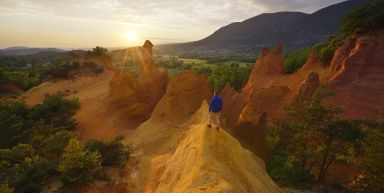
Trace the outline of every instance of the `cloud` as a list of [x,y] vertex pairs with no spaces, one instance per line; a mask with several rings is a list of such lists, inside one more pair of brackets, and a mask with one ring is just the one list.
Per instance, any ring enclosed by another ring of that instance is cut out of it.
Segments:
[[[10,15],[25,15],[26,19],[29,15],[40,16],[54,20],[57,18],[68,18],[68,20],[93,20],[97,23],[103,22],[120,23],[123,25],[135,26],[149,33],[152,30],[148,37],[158,37],[165,40],[173,39],[177,41],[183,40],[188,41],[202,38],[210,34],[218,28],[233,22],[241,21],[265,12],[288,11],[293,11],[312,12],[326,6],[342,1],[343,0],[238,0],[148,0],[65,0],[61,1],[49,0],[0,0],[0,21]],[[70,26],[70,22],[64,25]]]
[[284,0],[243,0],[249,2],[254,5],[258,5],[264,8],[266,12],[267,10],[268,12],[285,11],[298,11],[302,12],[311,13],[317,10],[330,5],[341,2],[346,0],[288,0],[290,1]]
[[187,0],[164,0],[160,1],[154,0],[138,0],[134,1],[120,0],[83,0],[81,1],[75,0],[55,1],[49,0],[2,0],[0,3],[0,12],[19,12],[51,15],[56,16],[73,17],[80,18],[117,21],[135,23],[143,23],[151,25],[167,25],[171,27],[177,26],[183,24],[187,24],[191,25],[196,24],[217,24],[221,25],[233,21],[237,21],[252,17],[263,12],[268,12],[281,11],[285,10],[310,12],[333,3],[342,1],[340,0],[292,0],[288,1],[284,0],[198,0],[191,1]]

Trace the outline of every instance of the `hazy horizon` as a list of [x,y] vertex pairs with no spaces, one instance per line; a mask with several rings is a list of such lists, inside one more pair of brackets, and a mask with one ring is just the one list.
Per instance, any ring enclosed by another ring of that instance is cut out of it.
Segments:
[[344,1],[342,0],[296,0],[288,2],[281,0],[213,0],[209,1],[199,0],[193,2],[187,1],[168,0],[162,1],[145,0],[130,2],[119,0],[104,0],[96,1],[88,0],[79,2],[72,0],[65,1],[33,0],[0,0],[0,48],[15,47],[50,47],[66,49],[91,48],[97,45],[110,48],[127,47],[141,45],[145,39],[151,40],[154,44],[175,43],[199,40],[209,35],[222,26],[247,19],[266,12],[295,11],[311,13],[327,6]]

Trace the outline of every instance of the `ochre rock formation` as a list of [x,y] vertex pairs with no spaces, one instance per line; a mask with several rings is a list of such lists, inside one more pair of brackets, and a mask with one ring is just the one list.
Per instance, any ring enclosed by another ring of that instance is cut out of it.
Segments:
[[109,95],[106,103],[110,110],[117,113],[118,121],[126,128],[134,128],[149,118],[155,106],[165,93],[168,79],[168,75],[167,71],[161,72],[157,69],[152,58],[152,44],[147,40],[143,47],[143,52],[140,59],[141,63],[141,73],[137,75],[133,73],[124,73],[116,72],[111,81]]
[[253,90],[251,94],[248,102],[243,109],[241,113],[238,121],[239,123],[244,122],[254,122],[258,120],[261,114],[266,113],[269,115],[267,116],[280,117],[283,113],[283,109],[286,103],[285,98],[289,92],[288,87],[284,86],[275,86],[268,88],[262,88]]
[[248,102],[248,92],[244,91],[244,90],[239,93],[234,90],[228,83],[224,88],[220,94],[220,95],[223,99],[223,112],[222,110],[224,121],[230,126],[234,126],[237,124],[239,116],[241,113],[244,107]]
[[314,93],[320,86],[320,79],[318,74],[314,72],[310,72],[307,76],[306,80],[302,83],[297,92],[297,98],[304,98],[311,97]]
[[208,110],[208,105],[205,101],[200,109],[184,123],[180,123],[179,126],[171,126],[162,124],[157,120],[151,118],[140,126],[130,138],[129,140],[134,146],[142,151],[140,159],[136,166],[138,176],[134,177],[129,177],[129,181],[136,183],[137,189],[131,191],[135,192],[178,193],[185,192],[196,193],[204,193],[208,192],[213,193],[231,192],[246,193],[260,192],[267,193],[281,193],[282,191],[271,179],[266,172],[264,162],[249,151],[244,149],[237,140],[223,129],[217,130],[213,128],[207,128],[205,124],[207,120]]
[[271,86],[276,77],[283,75],[283,71],[284,59],[282,55],[282,44],[278,44],[272,51],[266,48],[262,48],[260,51],[259,57],[256,63],[253,68],[248,81],[244,89],[248,91],[254,88],[266,88]]
[[312,71],[319,67],[325,66],[324,65],[320,58],[318,54],[314,49],[309,56],[306,62],[299,70],[302,71]]
[[379,35],[371,34],[353,37],[346,40],[343,46],[338,49],[332,63],[332,69],[339,69],[329,83],[331,89],[336,95],[331,98],[331,102],[342,109],[346,117],[351,118],[370,118],[379,119],[384,117],[384,37]]
[[269,115],[267,116],[281,114],[282,106],[284,105],[290,90],[287,86],[278,82],[283,77],[283,70],[284,60],[282,54],[282,45],[279,44],[271,51],[265,48],[261,49],[259,57],[255,65],[245,86],[239,93],[235,91],[227,85],[222,91],[221,96],[223,97],[224,105],[223,113],[227,122],[230,126],[234,127],[242,122],[256,122],[262,113],[266,113]]
[[254,153],[259,157],[265,161],[267,158],[267,144],[266,140],[267,130],[268,125],[267,124],[267,113],[262,113],[259,118],[257,122],[243,122],[234,129],[234,132],[239,139],[240,137],[240,141],[244,147],[248,149]]
[[208,100],[212,95],[212,90],[206,81],[204,76],[199,75],[192,71],[188,71],[177,75],[171,79],[168,85],[166,93],[156,106],[151,117],[153,119],[159,120],[162,122],[167,122],[170,124],[178,125],[187,119],[200,108],[201,104],[203,100]]

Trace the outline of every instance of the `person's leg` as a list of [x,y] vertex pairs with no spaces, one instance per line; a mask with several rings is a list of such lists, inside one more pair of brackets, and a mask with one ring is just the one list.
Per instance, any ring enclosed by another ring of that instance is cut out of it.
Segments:
[[220,114],[220,112],[216,113],[215,112],[215,116],[218,129],[219,128],[221,128]]
[[212,112],[209,112],[208,115],[208,125],[206,126],[211,127],[212,119]]

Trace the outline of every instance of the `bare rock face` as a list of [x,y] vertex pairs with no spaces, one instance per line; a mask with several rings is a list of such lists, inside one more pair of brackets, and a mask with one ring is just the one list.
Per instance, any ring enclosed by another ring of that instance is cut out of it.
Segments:
[[237,125],[238,118],[248,101],[248,92],[243,91],[239,93],[234,90],[231,86],[227,84],[224,88],[220,94],[224,102],[223,107],[223,114],[225,118],[226,122],[226,123],[233,127]]
[[118,118],[123,125],[129,128],[133,128],[135,127],[149,118],[155,106],[164,94],[167,86],[168,76],[167,71],[161,72],[157,69],[152,58],[151,50],[153,45],[147,40],[143,47],[143,52],[141,56],[141,63],[142,71],[140,75],[137,75],[133,73],[124,73],[116,72],[113,77],[110,83],[110,89],[107,104],[110,108],[111,111],[118,112]]
[[271,50],[264,48],[260,50],[260,54],[247,82],[241,92],[237,92],[228,85],[224,88],[221,95],[223,98],[224,103],[223,108],[223,113],[229,126],[235,127],[244,122],[256,122],[262,113],[274,114],[275,108],[281,104],[278,102],[290,92],[287,86],[278,86],[274,85],[275,81],[283,76],[283,71],[284,59],[282,55],[282,44],[277,44],[275,48]]
[[252,92],[247,103],[243,109],[238,119],[238,123],[247,122],[253,122],[257,121],[262,114],[265,113],[274,117],[281,115],[286,104],[286,100],[285,99],[289,92],[289,88],[286,86],[272,86],[274,87],[256,89]]
[[[331,102],[342,109],[347,118],[384,118],[384,37],[377,35],[364,35],[366,36],[352,38],[348,39],[341,48],[339,48],[337,52],[344,54],[336,54],[333,60],[332,67],[339,70],[338,71],[329,83],[330,87],[336,94],[335,96],[331,98]],[[336,61],[341,61],[341,63],[337,63]],[[347,47],[353,49],[346,49]]]
[[234,129],[234,133],[241,139],[240,141],[242,142],[244,147],[245,147],[254,153],[259,157],[265,161],[267,158],[267,144],[266,140],[267,130],[267,113],[263,112],[260,116],[257,122],[244,122],[239,125]]
[[199,75],[192,71],[181,73],[172,78],[168,85],[166,92],[164,96],[159,102],[152,114],[151,119],[158,120],[161,122],[168,122],[168,124],[178,125],[183,122],[196,112],[200,107],[203,101],[206,100],[208,101],[212,95],[212,90],[208,84],[203,76]]
[[246,90],[250,90],[250,88],[261,87],[270,87],[274,77],[283,75],[283,71],[284,59],[282,55],[282,46],[281,44],[277,44],[277,46],[271,51],[268,49],[264,48],[260,50],[260,54],[255,66],[252,71],[249,79],[246,86],[245,87]]
[[357,38],[355,37],[348,37],[344,44],[336,50],[331,62],[331,67],[330,67],[333,71],[337,71],[341,69],[342,65],[342,64],[346,59],[348,57],[352,50],[355,46]]
[[321,66],[322,64],[322,62],[317,52],[316,51],[312,51],[308,58],[306,62],[302,67],[300,70],[301,71],[307,71],[312,70],[318,66]]
[[320,79],[318,74],[314,72],[310,72],[307,76],[306,80],[302,83],[297,92],[297,98],[306,97],[311,97],[315,91],[319,88],[320,84]]

